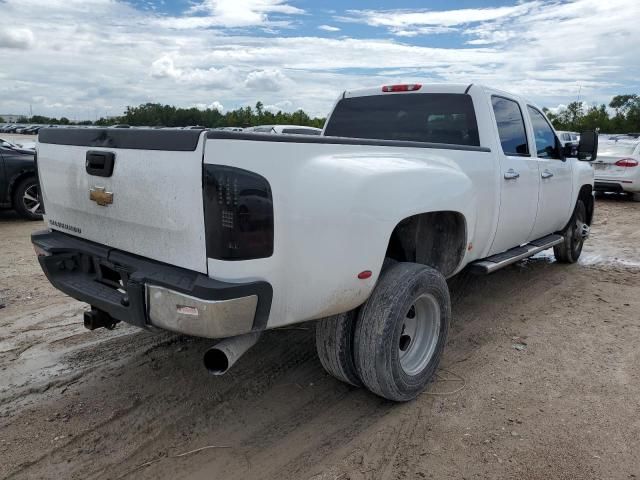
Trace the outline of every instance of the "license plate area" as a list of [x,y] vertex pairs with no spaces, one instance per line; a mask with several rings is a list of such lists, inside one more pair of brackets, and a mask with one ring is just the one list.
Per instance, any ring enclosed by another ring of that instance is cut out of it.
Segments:
[[130,272],[111,263],[103,260],[94,259],[95,265],[96,281],[114,289],[124,294],[126,293],[125,287],[126,287],[129,277]]

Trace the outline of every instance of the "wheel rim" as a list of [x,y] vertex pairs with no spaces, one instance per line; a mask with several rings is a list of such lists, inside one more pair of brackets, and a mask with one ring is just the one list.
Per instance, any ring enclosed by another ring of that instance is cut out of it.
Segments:
[[25,190],[23,197],[23,202],[24,206],[27,210],[33,214],[39,215],[43,213],[42,210],[42,204],[40,198],[40,190],[38,184],[34,184],[28,186]]
[[573,248],[575,252],[581,249],[582,245],[589,234],[589,227],[584,221],[581,215],[577,215],[572,234],[572,238]]
[[440,306],[433,295],[424,294],[418,297],[407,313],[404,319],[398,346],[400,363],[403,370],[407,375],[416,375],[425,369],[436,351],[440,332],[441,320]]

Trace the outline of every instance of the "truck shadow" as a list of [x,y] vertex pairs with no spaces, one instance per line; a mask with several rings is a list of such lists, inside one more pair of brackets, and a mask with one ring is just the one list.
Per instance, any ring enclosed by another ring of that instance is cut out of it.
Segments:
[[8,209],[0,209],[0,223],[27,223],[29,222],[18,215],[14,210]]

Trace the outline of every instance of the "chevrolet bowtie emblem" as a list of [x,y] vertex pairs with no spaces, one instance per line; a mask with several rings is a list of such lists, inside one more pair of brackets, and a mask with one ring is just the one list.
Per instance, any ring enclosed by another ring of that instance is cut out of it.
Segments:
[[113,192],[107,192],[104,187],[93,187],[95,188],[90,188],[89,193],[89,197],[91,201],[95,201],[98,205],[102,206],[106,206],[113,203]]

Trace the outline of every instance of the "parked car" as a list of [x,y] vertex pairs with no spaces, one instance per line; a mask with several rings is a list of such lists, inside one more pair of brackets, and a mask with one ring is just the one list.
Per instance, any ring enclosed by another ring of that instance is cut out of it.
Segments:
[[213,130],[228,131],[233,131],[240,132],[245,130],[244,128],[240,127],[218,127]]
[[30,150],[32,153],[35,152],[35,143],[34,141],[30,141],[24,142],[20,141],[22,142],[19,145],[19,147],[25,150]]
[[9,142],[0,140],[0,207],[13,209],[26,219],[33,220],[42,220],[43,210],[40,194],[40,189],[37,178],[34,151],[22,149]]
[[38,133],[39,129],[43,127],[39,125],[34,125],[25,129],[25,130],[21,133],[34,135]]
[[602,134],[601,132],[600,137],[601,141],[605,141],[610,140],[610,141],[635,139],[640,138],[640,134],[636,133],[614,134]]
[[[46,211],[47,229],[31,236],[42,267],[54,287],[92,306],[84,318],[87,328],[114,327],[118,321],[208,338],[226,338],[205,352],[204,363],[211,373],[222,374],[253,344],[264,330],[316,319],[316,346],[322,365],[332,376],[391,400],[404,402],[418,396],[436,372],[446,341],[452,313],[447,279],[467,267],[480,274],[490,273],[551,247],[558,262],[573,263],[579,258],[593,218],[593,170],[588,163],[569,157],[542,111],[521,97],[479,85],[428,85],[410,84],[343,92],[329,117],[323,136],[269,135],[231,131],[128,129],[41,130],[38,165]],[[578,152],[592,160],[597,154],[596,132],[583,132]]]
[[606,138],[600,143],[598,159],[593,162],[595,177],[595,190],[607,192],[629,193],[635,201],[640,201],[640,139],[630,136],[616,136],[613,140]]
[[35,153],[35,142],[16,143],[0,138],[0,145],[10,148],[18,150],[26,150],[31,154]]
[[5,139],[0,138],[0,146],[17,149],[19,149],[22,147],[21,146],[10,141]]
[[579,142],[579,133],[575,132],[561,131],[557,131],[558,138],[564,147],[572,147],[572,154],[575,156]]
[[253,127],[246,130],[258,133],[290,134],[315,135],[322,135],[322,129],[317,128],[313,127],[292,125],[262,125]]

